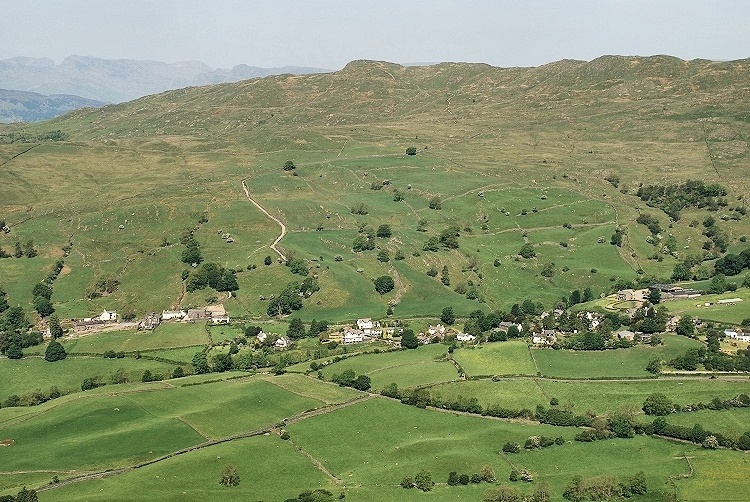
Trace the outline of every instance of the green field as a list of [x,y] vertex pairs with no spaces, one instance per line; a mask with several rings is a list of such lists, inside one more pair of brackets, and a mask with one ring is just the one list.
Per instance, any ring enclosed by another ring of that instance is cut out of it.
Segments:
[[[152,501],[155,493],[167,500],[183,500],[197,494],[205,500],[226,500],[230,497],[237,500],[274,500],[293,497],[305,490],[323,488],[338,493],[336,486],[289,443],[283,441],[276,435],[249,438],[204,448],[114,477],[75,484],[39,494],[40,501],[53,501],[68,502],[88,500],[95,501]],[[230,489],[222,486],[218,483],[223,467],[228,464],[236,465],[240,476],[240,486]],[[294,476],[278,475],[281,473],[294,473]],[[273,459],[273,462],[259,461],[259,459]]]
[[626,377],[646,377],[650,375],[645,369],[650,360],[657,359],[668,361],[683,352],[689,347],[700,346],[698,341],[675,335],[663,335],[664,345],[653,347],[645,345],[640,345],[626,349],[618,349],[602,351],[583,351],[540,349],[532,349],[532,353],[541,374],[545,376],[560,378],[603,378]]
[[19,360],[10,360],[6,358],[0,358],[0,372],[3,384],[0,390],[0,400],[4,400],[14,393],[20,395],[29,391],[40,390],[47,392],[51,386],[57,386],[61,392],[80,391],[80,386],[84,379],[97,376],[101,377],[103,382],[107,383],[112,375],[119,370],[123,370],[129,377],[129,381],[140,381],[144,371],[148,369],[155,374],[170,375],[175,366],[142,358],[106,359],[99,357],[69,357],[64,360],[50,363],[41,358],[27,357]]
[[348,358],[336,363],[326,366],[323,370],[324,377],[329,379],[335,374],[339,374],[349,369],[353,369],[357,375],[362,374],[368,375],[371,379],[372,388],[377,392],[391,383],[396,383],[401,387],[411,387],[433,383],[456,380],[458,375],[453,364],[445,359],[447,352],[447,346],[440,344],[428,344],[413,350],[406,350],[376,354],[366,354]]
[[[684,315],[689,315],[695,318],[731,325],[738,325],[745,319],[750,318],[750,290],[746,289],[739,289],[739,290],[718,295],[705,295],[698,298],[687,300],[670,301],[666,305],[674,312]],[[742,301],[732,304],[723,305],[715,303],[718,299],[740,298]],[[711,306],[705,306],[705,303],[711,303]]]
[[528,346],[524,341],[514,341],[484,344],[474,347],[457,349],[454,353],[454,359],[462,366],[468,377],[495,375],[533,375],[537,373],[530,354]]
[[[508,378],[496,382],[488,380],[455,382],[429,387],[431,395],[453,401],[459,396],[468,399],[474,397],[485,407],[496,406],[513,410],[527,409],[534,410],[537,405],[548,407],[552,398],[557,398],[561,407],[572,410],[577,414],[594,413],[598,415],[607,415],[617,411],[627,410],[642,414],[641,408],[648,395],[657,392],[663,393],[672,401],[681,405],[700,403],[708,404],[715,396],[725,401],[747,391],[747,382],[743,380],[680,379],[676,378],[627,381],[596,380],[592,381],[560,381],[542,378]],[[693,414],[678,414],[687,418]],[[706,417],[714,417],[706,412]]]
[[70,340],[65,343],[66,351],[70,353],[102,353],[109,350],[130,352],[154,349],[163,349],[176,347],[200,345],[206,344],[209,342],[204,323],[162,323],[154,332],[144,331],[128,331],[110,332],[84,336]]

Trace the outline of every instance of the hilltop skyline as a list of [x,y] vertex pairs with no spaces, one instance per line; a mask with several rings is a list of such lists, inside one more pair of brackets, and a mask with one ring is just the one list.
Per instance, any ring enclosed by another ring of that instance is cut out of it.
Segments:
[[214,68],[230,68],[239,64],[267,67],[291,65],[309,66],[337,70],[350,61],[360,59],[384,60],[401,64],[453,61],[480,62],[502,67],[536,66],[563,59],[590,60],[605,54],[642,55],[668,54],[684,59],[732,60],[749,57],[750,35],[745,28],[750,22],[750,3],[734,0],[714,2],[682,1],[623,1],[603,2],[584,0],[560,3],[546,2],[493,2],[419,1],[403,4],[390,0],[361,4],[338,0],[301,3],[285,0],[273,4],[224,0],[207,4],[191,1],[176,2],[116,1],[104,3],[87,0],[60,2],[36,0],[5,6],[6,19],[14,19],[0,32],[0,59],[19,56],[52,58],[56,63],[73,54],[110,59],[130,59],[175,62],[199,60]]

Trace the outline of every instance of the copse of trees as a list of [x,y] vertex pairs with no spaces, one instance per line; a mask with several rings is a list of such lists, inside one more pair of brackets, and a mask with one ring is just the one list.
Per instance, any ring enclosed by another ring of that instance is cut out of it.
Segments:
[[726,200],[722,198],[727,195],[727,189],[718,184],[707,184],[702,181],[689,180],[681,183],[666,185],[651,185],[640,187],[636,194],[639,198],[650,206],[660,208],[675,221],[680,219],[680,211],[685,208],[705,208],[714,212],[721,206],[727,206]]
[[203,260],[200,250],[200,246],[196,239],[191,236],[185,244],[186,248],[181,255],[181,261],[189,265],[196,264],[200,264]]
[[335,383],[343,387],[350,387],[362,391],[368,391],[371,387],[371,381],[369,376],[362,374],[357,376],[353,369],[348,369],[339,374],[334,374],[331,379]]
[[279,295],[270,300],[267,309],[267,314],[272,317],[291,314],[293,311],[300,310],[303,306],[303,301],[300,295],[301,291],[299,282],[290,282],[279,294]]
[[727,276],[733,276],[739,274],[744,270],[750,268],[750,247],[737,254],[730,253],[719,259],[715,262],[714,267],[716,274],[721,274]]
[[190,292],[207,287],[210,287],[218,291],[235,291],[239,289],[239,285],[233,272],[216,263],[210,262],[202,263],[189,277],[186,286],[186,290]]

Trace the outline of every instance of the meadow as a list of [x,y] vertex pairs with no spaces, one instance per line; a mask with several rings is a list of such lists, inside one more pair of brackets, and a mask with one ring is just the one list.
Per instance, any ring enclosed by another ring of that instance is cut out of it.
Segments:
[[664,344],[656,347],[641,345],[626,349],[618,349],[602,351],[583,351],[540,349],[532,349],[532,353],[539,371],[543,376],[559,378],[605,378],[628,377],[646,377],[650,375],[645,368],[652,359],[668,361],[683,352],[688,348],[700,346],[700,342],[676,335],[664,335],[663,340]]
[[330,379],[335,375],[350,369],[354,370],[357,375],[362,374],[369,376],[374,390],[378,391],[395,382],[401,387],[414,387],[427,384],[455,380],[459,377],[453,364],[446,359],[447,347],[441,344],[427,344],[417,349],[376,354],[365,354],[347,358],[341,361],[325,366],[322,370],[325,378]]
[[[620,411],[642,413],[641,408],[647,396],[657,392],[665,394],[671,401],[681,405],[694,404],[700,402],[707,404],[715,397],[726,400],[746,392],[747,380],[737,380],[679,379],[679,378],[619,381],[600,380],[578,381],[554,380],[542,378],[510,378],[497,381],[488,380],[455,382],[429,386],[430,394],[450,402],[460,396],[465,399],[476,398],[483,407],[497,406],[513,410],[527,409],[534,410],[538,404],[549,408],[551,399],[557,399],[560,407],[581,415],[592,412],[598,415],[607,415]],[[704,416],[709,419],[716,419],[718,424],[723,421],[718,416],[706,412]],[[680,414],[675,416],[689,421],[691,416],[698,414]],[[737,411],[738,416],[742,416],[742,411]]]
[[457,349],[452,357],[459,363],[466,373],[467,377],[502,375],[535,375],[537,371],[531,356],[527,342],[519,340],[490,343]]
[[76,357],[70,356],[64,360],[51,363],[46,361],[41,357],[28,357],[18,360],[10,360],[6,358],[0,358],[0,372],[3,384],[0,388],[0,401],[4,401],[9,396],[15,394],[21,395],[29,391],[40,390],[46,393],[53,386],[57,386],[61,392],[80,392],[81,385],[84,379],[99,376],[104,383],[108,383],[110,377],[119,370],[124,371],[131,381],[140,381],[144,371],[149,370],[154,374],[171,375],[174,365],[146,359],[137,359],[130,357],[123,359],[107,359],[99,357]]

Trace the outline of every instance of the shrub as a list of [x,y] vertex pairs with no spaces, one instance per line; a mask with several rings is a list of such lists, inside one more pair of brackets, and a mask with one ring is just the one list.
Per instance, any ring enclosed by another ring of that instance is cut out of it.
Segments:
[[417,150],[416,147],[407,147],[405,152],[407,156],[408,155],[413,156],[417,154]]
[[522,257],[526,259],[530,259],[535,257],[536,253],[532,245],[528,243],[523,245],[518,254]]
[[424,492],[431,491],[435,484],[435,483],[432,479],[431,475],[428,471],[422,470],[414,477],[414,483],[415,487]]
[[238,486],[240,482],[240,478],[238,472],[237,467],[231,464],[227,464],[222,470],[221,476],[220,483],[221,484],[227,487],[231,487]]

